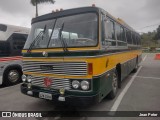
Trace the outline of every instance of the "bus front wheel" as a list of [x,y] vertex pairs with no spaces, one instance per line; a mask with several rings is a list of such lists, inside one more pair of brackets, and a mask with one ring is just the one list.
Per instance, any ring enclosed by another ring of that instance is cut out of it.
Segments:
[[10,68],[12,69],[8,69],[5,71],[3,81],[4,85],[8,85],[7,86],[9,85],[13,85],[20,82],[21,81],[21,77],[22,73],[19,69]]
[[110,99],[114,99],[117,93],[118,87],[118,75],[116,69],[114,73],[113,72],[112,85],[112,89],[110,93],[108,95],[109,100]]

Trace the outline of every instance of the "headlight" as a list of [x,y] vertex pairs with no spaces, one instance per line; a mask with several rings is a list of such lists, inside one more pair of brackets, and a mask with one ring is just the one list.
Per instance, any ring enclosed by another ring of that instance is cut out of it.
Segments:
[[88,90],[89,88],[89,82],[87,81],[83,81],[82,80],[81,85],[82,90]]
[[76,80],[75,79],[72,83],[72,87],[75,89],[78,89],[80,85],[80,82]]
[[27,76],[27,82],[29,82],[29,84],[32,80],[32,76]]
[[24,83],[27,79],[26,75],[22,75],[22,80]]

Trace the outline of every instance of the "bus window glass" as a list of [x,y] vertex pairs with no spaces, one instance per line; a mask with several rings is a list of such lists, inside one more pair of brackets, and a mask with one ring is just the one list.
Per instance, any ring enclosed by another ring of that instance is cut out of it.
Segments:
[[[24,47],[24,49],[28,49],[32,43],[35,38],[38,39],[35,43],[34,44],[32,48],[47,48],[47,47],[51,48],[58,47],[62,47],[62,44],[60,38],[64,40],[66,43],[67,47],[88,46],[96,46],[97,44],[98,34],[97,36],[98,31],[97,16],[95,13],[84,13],[86,14],[81,14],[57,18],[56,22],[55,24],[55,20],[51,20],[47,21],[39,22],[32,25],[31,34],[30,34],[26,43]],[[61,31],[61,36],[59,36],[60,34],[60,29]],[[54,30],[53,28],[54,25]]]
[[133,34],[133,44],[136,45],[137,45],[137,43],[136,34]]
[[127,35],[127,40],[128,44],[132,44],[132,40],[131,33],[130,31],[127,31],[126,37]]
[[27,36],[28,35],[18,34],[13,34],[12,38],[13,36],[13,49],[18,50],[22,50],[24,46]]
[[117,40],[121,40],[121,29],[119,25],[117,23],[116,26],[116,32]]
[[116,24],[116,31],[117,41],[117,45],[120,46],[127,46],[125,35],[125,32],[123,27],[122,27],[118,24]]
[[10,50],[9,43],[7,42],[1,42],[0,40],[0,57],[4,57],[9,56],[10,52]]
[[133,38],[134,40],[134,35],[132,31],[131,33],[131,41],[132,43],[130,44],[135,44],[132,42],[134,42]]
[[110,21],[112,20],[107,19],[105,23],[105,35],[106,39],[110,39],[115,40],[115,35],[114,22]]
[[121,38],[120,40],[126,42],[125,31],[123,27],[121,27],[121,36],[120,34]]
[[116,46],[115,32],[114,22],[109,19],[108,17],[107,20],[105,22],[105,45],[108,46]]
[[55,47],[61,47],[61,42],[59,36],[58,38],[59,32],[59,30],[62,29],[61,39],[63,39],[66,43],[68,47],[84,46],[93,46],[97,45],[97,15],[94,13],[85,13],[87,14],[82,14],[70,16],[64,17],[57,19],[56,25],[53,33],[54,33],[51,38],[49,45],[50,48]]
[[49,21],[41,22],[40,22],[33,24],[33,26],[31,30],[30,35],[29,35],[24,47],[24,49],[25,49],[29,48],[33,41],[34,40],[36,39],[35,44],[34,42],[33,48],[46,48],[48,44],[50,35],[51,35],[52,29],[55,22],[55,20],[47,20]]

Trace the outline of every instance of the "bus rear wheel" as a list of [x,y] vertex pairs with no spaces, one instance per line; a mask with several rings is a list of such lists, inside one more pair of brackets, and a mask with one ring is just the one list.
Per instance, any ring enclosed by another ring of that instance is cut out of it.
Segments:
[[116,70],[113,74],[112,85],[112,89],[110,93],[108,95],[109,100],[110,99],[114,99],[117,93],[118,87],[118,75]]
[[7,69],[4,74],[4,80],[3,78],[4,84],[4,85],[8,86],[9,85],[13,85],[20,82],[21,81],[21,77],[22,73],[21,71],[17,69],[11,68],[12,69]]

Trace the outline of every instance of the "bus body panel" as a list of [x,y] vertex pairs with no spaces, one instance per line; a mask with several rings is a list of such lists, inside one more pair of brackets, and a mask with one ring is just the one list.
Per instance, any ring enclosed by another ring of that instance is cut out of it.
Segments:
[[[23,61],[42,61],[47,63],[48,62],[55,62],[60,61],[67,62],[78,61],[76,62],[84,61],[88,63],[92,63],[93,65],[93,75],[79,76],[60,76],[52,74],[45,74],[37,72],[25,72],[24,70],[24,74],[39,76],[52,77],[56,77],[70,79],[91,79],[93,83],[91,84],[93,85],[92,88],[93,88],[91,92],[72,91],[73,90],[69,91],[66,90],[65,97],[72,95],[75,97],[86,96],[90,96],[97,95],[97,98],[96,98],[99,102],[111,91],[111,87],[112,75],[113,74],[115,70],[117,65],[120,64],[123,66],[125,63],[125,66],[123,67],[121,72],[122,76],[122,81],[134,68],[136,63],[137,55],[139,59],[142,51],[136,50],[132,51],[128,51],[124,52],[105,55],[89,56],[89,53],[88,56],[81,55],[81,57],[78,57],[77,54],[74,56],[65,56],[64,59],[59,56],[55,56],[47,58],[39,56],[38,55],[42,54],[35,53],[37,56],[34,56],[34,53],[32,53],[32,54],[34,57],[23,57]],[[27,53],[23,53],[24,56],[27,56]],[[41,88],[43,90],[42,91],[47,88]],[[58,91],[57,94],[59,94]]]
[[[60,53],[57,53],[58,56],[52,56],[52,52],[51,54],[51,56],[49,52],[48,55],[49,57],[46,58],[41,55],[43,53],[32,53],[33,58],[32,56],[28,57],[29,53],[23,53],[23,61],[43,61],[50,62],[50,61],[54,62],[58,61],[69,62],[76,61],[80,62],[81,61],[85,61],[87,63],[92,63],[93,65],[93,76],[99,76],[100,75],[111,69],[115,68],[118,63],[121,64],[122,64],[137,57],[141,55],[141,51],[137,50],[135,50],[130,52],[130,51],[115,53],[109,53],[90,56],[92,55],[88,52],[86,55],[80,52],[78,57],[78,53],[70,53],[70,56],[65,53],[64,52],[61,56]],[[91,78],[92,76],[88,75],[89,76],[84,76],[87,78]],[[64,58],[62,57],[63,55],[64,57]],[[78,75],[77,79],[79,77]],[[97,69],[100,68],[102,69]],[[53,73],[52,75],[54,75]],[[80,56],[82,57],[79,57]]]

